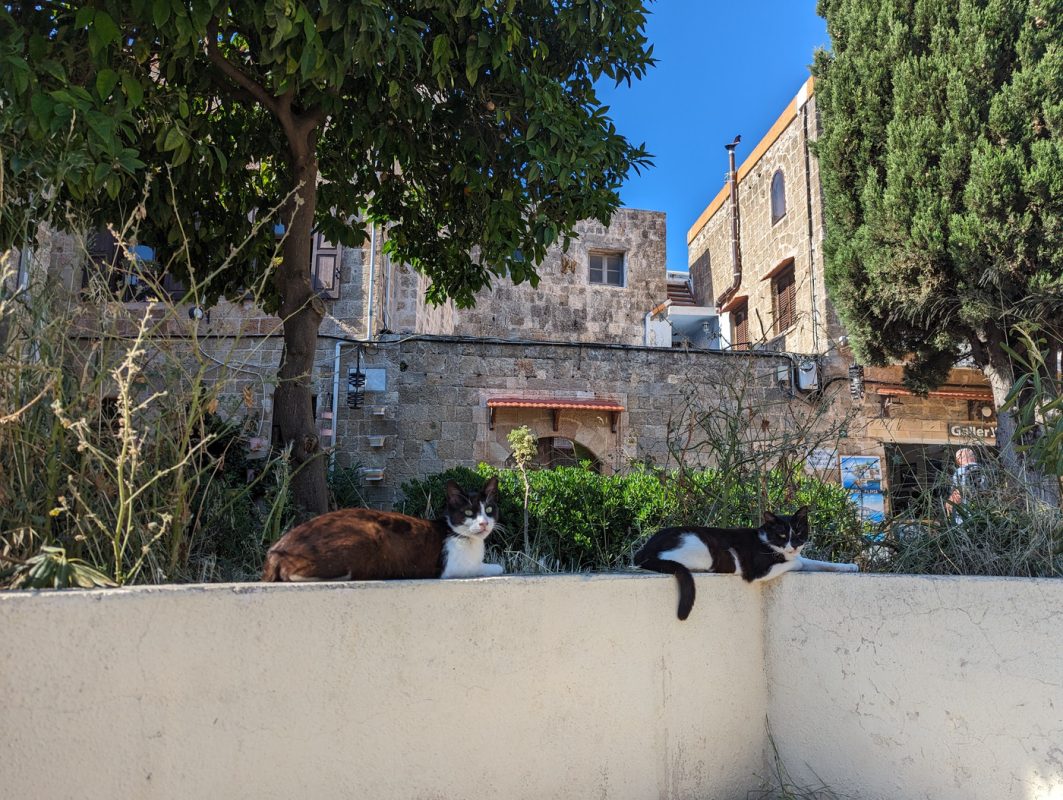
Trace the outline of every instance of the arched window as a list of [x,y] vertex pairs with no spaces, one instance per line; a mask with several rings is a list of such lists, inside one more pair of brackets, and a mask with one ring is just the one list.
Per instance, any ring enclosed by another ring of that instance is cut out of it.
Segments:
[[771,186],[771,210],[772,224],[774,224],[786,215],[785,180],[782,170],[777,170],[772,177]]
[[601,461],[588,449],[575,441],[562,437],[541,437],[538,441],[538,452],[537,465],[542,468],[552,468],[562,466],[578,466],[583,462],[590,462],[592,471],[601,472]]

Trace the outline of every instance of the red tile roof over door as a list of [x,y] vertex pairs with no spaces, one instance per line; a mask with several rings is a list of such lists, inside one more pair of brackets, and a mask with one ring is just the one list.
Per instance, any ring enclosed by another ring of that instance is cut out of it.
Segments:
[[501,397],[488,399],[487,404],[488,408],[532,408],[606,411],[619,412],[624,411],[624,406],[614,401],[598,398],[537,398]]

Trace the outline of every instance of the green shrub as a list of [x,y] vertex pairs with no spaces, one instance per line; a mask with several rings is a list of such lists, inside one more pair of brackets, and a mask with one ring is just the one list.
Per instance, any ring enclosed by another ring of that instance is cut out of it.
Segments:
[[335,503],[337,509],[363,507],[367,505],[363,492],[364,482],[361,465],[357,465],[333,470],[328,477],[329,489]]
[[[511,571],[576,571],[588,569],[608,570],[629,567],[634,550],[660,527],[681,524],[754,525],[760,522],[756,501],[758,486],[739,491],[731,488],[727,497],[719,494],[723,486],[733,486],[711,470],[684,473],[682,481],[675,475],[642,467],[609,476],[601,475],[587,465],[528,471],[530,490],[529,503],[530,552],[525,549],[520,521],[523,513],[524,484],[518,469],[499,469],[481,463],[477,471],[461,467],[405,484],[398,510],[432,518],[442,513],[445,481],[454,480],[465,488],[479,490],[491,475],[499,479],[501,524],[490,542]],[[852,560],[865,546],[860,519],[842,487],[802,475],[795,477],[772,476],[768,486],[770,506],[783,514],[807,503],[812,508],[815,546],[808,551],[817,557]],[[786,487],[791,487],[792,499],[785,498]]]

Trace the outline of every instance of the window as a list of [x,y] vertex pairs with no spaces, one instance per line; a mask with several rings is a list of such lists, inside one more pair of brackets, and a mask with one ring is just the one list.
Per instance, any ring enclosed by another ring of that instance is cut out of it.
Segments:
[[134,302],[158,299],[180,299],[186,292],[185,285],[164,271],[157,259],[155,249],[149,245],[129,243],[124,250],[119,246],[114,235],[106,228],[99,228],[88,237],[87,246],[89,261],[82,275],[82,288],[88,290],[91,270],[102,276],[115,299],[125,302]]
[[313,288],[322,298],[332,300],[339,299],[340,269],[340,246],[328,242],[321,233],[315,233],[313,239],[313,246],[311,264],[311,275]]
[[772,224],[774,224],[784,217],[786,213],[785,182],[784,176],[782,170],[777,170],[772,177],[770,195]]
[[624,253],[597,253],[591,252],[589,259],[589,283],[624,287]]
[[750,350],[748,315],[748,303],[744,302],[731,311],[731,326],[732,330],[731,343],[731,348],[737,350]]
[[796,323],[796,290],[794,266],[792,262],[772,278],[773,318],[773,333],[777,336],[791,327]]

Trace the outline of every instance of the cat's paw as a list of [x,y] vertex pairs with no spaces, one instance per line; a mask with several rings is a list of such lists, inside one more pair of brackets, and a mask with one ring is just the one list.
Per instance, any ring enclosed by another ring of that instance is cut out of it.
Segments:
[[481,567],[481,576],[486,577],[493,577],[502,575],[504,572],[504,568],[501,564],[487,563],[483,563]]

